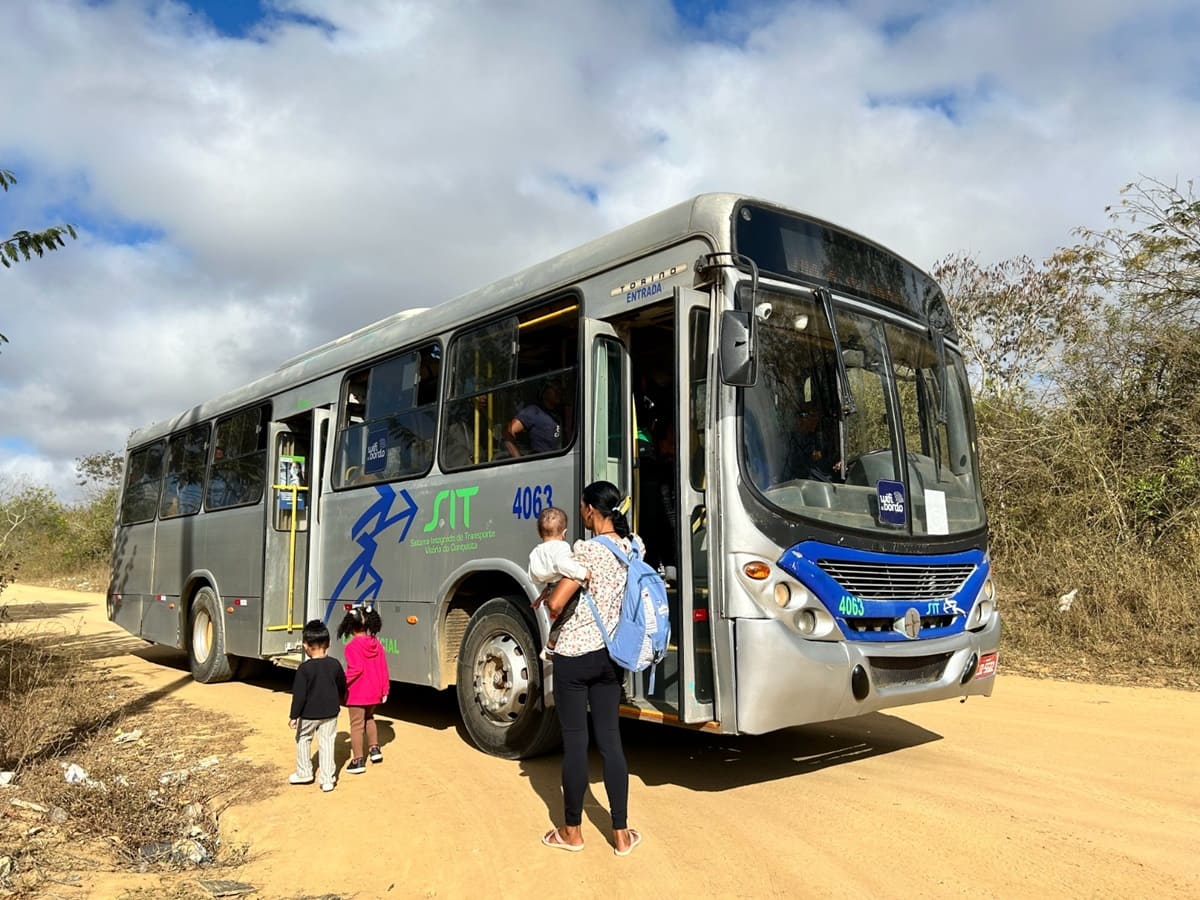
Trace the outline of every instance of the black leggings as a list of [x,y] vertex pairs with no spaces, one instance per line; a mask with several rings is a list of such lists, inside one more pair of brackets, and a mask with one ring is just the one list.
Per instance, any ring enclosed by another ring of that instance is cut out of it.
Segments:
[[606,648],[575,657],[554,654],[554,695],[561,727],[564,749],[562,776],[566,826],[581,825],[584,795],[588,786],[588,731],[587,714],[589,703],[596,742],[604,762],[604,779],[614,830],[627,828],[628,772],[619,729],[619,707],[621,692],[621,673],[613,664]]

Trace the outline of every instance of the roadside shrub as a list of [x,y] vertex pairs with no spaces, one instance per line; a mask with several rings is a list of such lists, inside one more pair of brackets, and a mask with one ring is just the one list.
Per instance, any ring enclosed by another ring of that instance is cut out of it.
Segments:
[[[69,641],[23,618],[0,624],[0,770],[16,772],[16,786],[4,789],[4,800],[19,802],[0,819],[0,856],[9,859],[7,875],[0,875],[0,894],[13,887],[24,896],[40,896],[48,883],[70,884],[70,872],[99,869],[164,871],[242,864],[248,848],[220,841],[219,817],[231,801],[263,788],[264,770],[237,755],[246,731],[211,713],[202,713],[168,697],[170,687],[155,692],[124,678],[115,677],[86,660],[78,635]],[[64,643],[77,648],[63,652]]]
[[37,760],[50,757],[77,740],[79,735],[104,723],[103,705],[95,703],[98,687],[94,671],[85,665],[75,664],[55,651],[50,641],[7,626],[0,626],[0,770],[20,772]]

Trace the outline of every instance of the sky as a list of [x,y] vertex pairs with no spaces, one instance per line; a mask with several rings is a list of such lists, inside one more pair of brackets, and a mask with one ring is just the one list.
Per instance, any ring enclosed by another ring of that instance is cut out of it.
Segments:
[[131,431],[253,380],[293,355],[405,308],[435,305],[704,191],[741,191],[812,213],[861,232],[927,268],[951,253],[968,253],[984,264],[1023,254],[1039,259],[1072,242],[1074,227],[1102,227],[1122,185],[1143,176],[1183,185],[1200,170],[1200,4],[1185,0],[449,0],[43,0],[6,6],[0,37],[5,86],[0,128],[0,165],[19,180],[0,200],[0,236],[70,221],[81,235],[64,250],[0,272],[0,453],[0,495],[26,482],[50,486],[66,503],[80,499],[73,462],[87,453],[122,450]]

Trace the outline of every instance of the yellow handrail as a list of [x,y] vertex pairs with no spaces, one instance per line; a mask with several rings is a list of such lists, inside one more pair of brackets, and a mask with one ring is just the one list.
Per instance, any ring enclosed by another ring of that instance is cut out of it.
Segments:
[[267,626],[266,631],[287,631],[291,633],[297,628],[303,628],[303,623],[292,622],[294,609],[294,579],[297,514],[298,510],[297,504],[298,492],[310,490],[305,486],[293,484],[284,485],[276,484],[271,487],[278,491],[286,490],[291,492],[291,512],[289,534],[288,583],[288,594],[287,625],[277,626]]

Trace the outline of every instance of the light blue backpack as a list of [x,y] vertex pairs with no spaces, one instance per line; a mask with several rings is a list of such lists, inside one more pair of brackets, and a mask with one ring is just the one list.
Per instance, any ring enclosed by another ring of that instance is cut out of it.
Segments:
[[[619,618],[614,633],[608,634],[590,592],[585,593],[588,604],[604,638],[610,656],[616,665],[633,672],[642,671],[661,662],[665,657],[670,635],[670,625],[666,586],[661,576],[642,559],[635,543],[627,555],[615,542],[599,535],[595,540],[605,545],[627,569],[625,589]],[[653,691],[653,674],[649,690]]]

